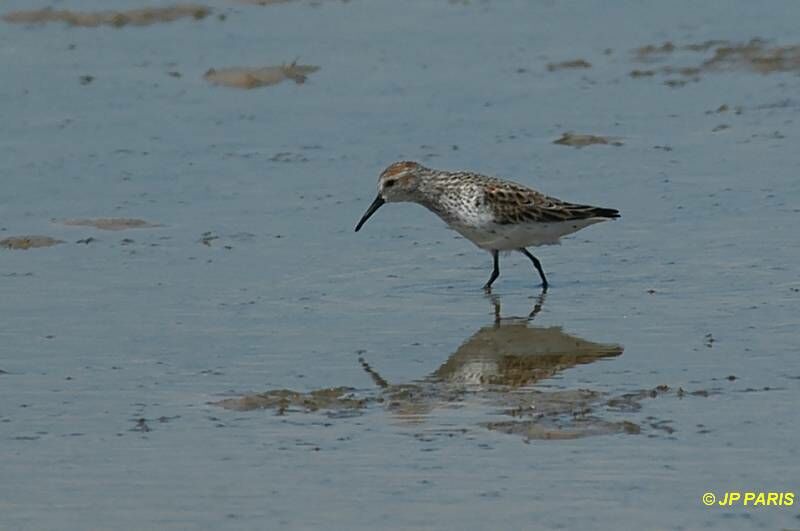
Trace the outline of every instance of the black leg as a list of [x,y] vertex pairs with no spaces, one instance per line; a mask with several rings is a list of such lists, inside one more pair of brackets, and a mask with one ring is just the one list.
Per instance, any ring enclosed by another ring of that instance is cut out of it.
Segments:
[[500,300],[499,296],[495,295],[488,295],[493,306],[494,314],[494,325],[499,326],[501,321],[500,308]]
[[548,286],[548,282],[542,268],[540,261],[525,248],[520,248],[519,251],[529,258],[533,263],[541,278],[542,282],[542,286],[545,290]]
[[376,370],[372,368],[369,364],[363,357],[359,357],[358,360],[361,364],[363,369],[367,372],[377,386],[383,389],[390,387],[390,385]]
[[492,283],[498,278],[500,273],[499,268],[499,251],[493,249],[492,253],[493,261],[493,270],[489,279],[483,288],[485,290],[490,292]]
[[528,320],[531,321],[541,312],[545,299],[547,291],[547,287],[543,287],[541,292],[537,298],[534,307],[528,316]]

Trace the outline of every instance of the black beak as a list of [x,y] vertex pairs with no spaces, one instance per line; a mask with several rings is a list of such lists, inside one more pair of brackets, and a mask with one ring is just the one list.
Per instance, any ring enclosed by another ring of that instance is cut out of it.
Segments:
[[362,217],[355,228],[355,232],[358,232],[364,224],[385,202],[379,193],[378,195]]

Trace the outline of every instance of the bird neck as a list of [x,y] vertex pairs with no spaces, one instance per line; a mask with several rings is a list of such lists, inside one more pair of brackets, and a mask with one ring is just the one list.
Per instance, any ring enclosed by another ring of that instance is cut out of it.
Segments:
[[417,202],[438,215],[446,219],[450,218],[449,211],[453,204],[458,203],[463,190],[456,186],[452,186],[452,181],[446,172],[433,172],[420,180],[417,192]]

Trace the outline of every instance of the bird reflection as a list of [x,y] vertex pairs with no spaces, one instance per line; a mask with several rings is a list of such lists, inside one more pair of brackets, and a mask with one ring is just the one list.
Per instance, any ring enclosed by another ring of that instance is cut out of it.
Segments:
[[469,403],[478,408],[486,406],[510,416],[512,420],[485,424],[488,429],[523,435],[527,438],[568,438],[623,431],[635,433],[638,427],[626,422],[613,422],[583,414],[603,402],[602,393],[587,389],[554,391],[544,391],[531,387],[537,382],[575,366],[621,355],[624,349],[619,345],[592,342],[565,332],[558,326],[536,326],[531,323],[544,309],[546,291],[541,291],[526,317],[503,317],[501,313],[501,298],[495,295],[488,296],[494,318],[491,323],[480,328],[462,343],[441,366],[424,378],[407,383],[394,383],[386,378],[362,356],[358,361],[378,389],[371,391],[342,387],[332,387],[304,393],[281,389],[218,402],[223,407],[239,410],[270,408],[281,414],[297,410],[314,411],[321,410],[332,416],[357,414],[371,404],[380,404],[403,424],[425,423],[434,410],[460,407]]
[[595,343],[564,332],[560,326],[540,327],[529,324],[542,311],[547,291],[541,291],[528,317],[501,317],[501,305],[499,296],[489,296],[494,312],[494,324],[482,327],[463,343],[428,379],[434,381],[465,384],[502,385],[513,387],[529,385],[575,365],[590,363],[599,359],[621,355],[623,349],[620,345]]
[[481,328],[464,341],[454,353],[434,372],[419,381],[407,384],[392,385],[361,357],[360,363],[376,384],[384,390],[384,397],[392,413],[409,421],[421,420],[435,408],[462,402],[467,395],[475,395],[496,401],[516,390],[527,387],[574,366],[620,355],[624,351],[620,345],[591,342],[565,332],[559,326],[545,327],[530,324],[544,308],[547,290],[542,290],[527,317],[503,317],[501,313],[501,298],[496,295],[487,295],[492,306],[494,322]]

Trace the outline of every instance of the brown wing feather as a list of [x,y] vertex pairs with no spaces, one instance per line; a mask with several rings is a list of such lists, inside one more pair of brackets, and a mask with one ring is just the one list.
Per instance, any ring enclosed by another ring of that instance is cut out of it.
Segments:
[[613,218],[619,217],[618,211],[613,209],[568,203],[514,183],[502,182],[491,182],[485,187],[484,198],[486,202],[490,207],[499,224],[509,224],[529,222],[545,223],[584,219],[596,217]]

